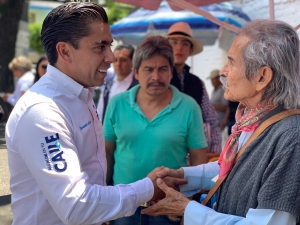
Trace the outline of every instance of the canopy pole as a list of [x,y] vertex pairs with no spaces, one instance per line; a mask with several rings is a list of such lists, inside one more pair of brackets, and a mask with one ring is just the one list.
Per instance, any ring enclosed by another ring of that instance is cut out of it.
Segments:
[[296,31],[299,29],[300,29],[300,24],[299,24],[293,29]]
[[271,20],[275,20],[275,15],[274,4],[274,0],[269,0],[269,10],[270,18]]

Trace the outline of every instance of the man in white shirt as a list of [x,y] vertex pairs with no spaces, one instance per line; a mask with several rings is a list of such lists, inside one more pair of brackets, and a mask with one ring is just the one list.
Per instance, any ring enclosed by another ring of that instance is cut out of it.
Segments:
[[129,45],[118,45],[113,52],[116,59],[116,61],[112,63],[114,71],[115,76],[107,79],[106,80],[102,88],[102,92],[100,96],[98,105],[97,110],[99,117],[104,121],[105,112],[106,112],[107,105],[110,99],[115,95],[123,92],[138,84],[138,82],[133,75],[132,65],[132,61],[134,52],[134,48]]
[[[102,85],[109,65],[116,60],[110,48],[112,39],[106,13],[102,7],[94,3],[70,2],[59,6],[50,12],[44,21],[41,34],[41,39],[49,61],[47,72],[18,102],[11,114],[6,126],[6,138],[10,175],[11,175],[10,186],[12,193],[12,201],[11,206],[14,217],[13,224],[24,225],[54,224],[58,225],[67,224],[101,224],[107,221],[120,217],[132,215],[138,206],[145,202],[161,198],[163,194],[156,184],[156,173],[163,168],[158,168],[151,172],[146,178],[127,185],[106,186],[106,162],[103,131],[93,100],[94,87]],[[175,187],[185,182],[183,179],[164,178]]]

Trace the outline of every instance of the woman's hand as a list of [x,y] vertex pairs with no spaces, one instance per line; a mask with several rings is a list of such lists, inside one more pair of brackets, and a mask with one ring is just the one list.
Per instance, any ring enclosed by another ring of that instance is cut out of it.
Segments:
[[164,215],[175,217],[182,216],[184,213],[186,207],[190,200],[184,196],[184,195],[177,191],[167,186],[165,182],[162,179],[158,178],[157,180],[157,184],[160,189],[165,192],[166,196],[165,198],[161,200],[157,203],[143,210],[142,209],[142,214],[147,214],[151,216],[155,216]]

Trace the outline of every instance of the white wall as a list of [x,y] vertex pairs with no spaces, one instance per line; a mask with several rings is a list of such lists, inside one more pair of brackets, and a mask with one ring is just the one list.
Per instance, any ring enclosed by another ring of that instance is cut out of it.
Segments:
[[209,75],[212,70],[217,69],[221,69],[222,67],[226,62],[227,56],[227,52],[221,48],[219,46],[219,41],[215,41],[217,42],[212,46],[204,46],[204,48],[203,52],[199,54],[189,58],[187,62],[188,65],[191,66],[191,72],[196,75],[205,82],[205,85],[209,95],[210,96],[213,89],[211,82],[211,81],[206,79]]
[[[288,23],[292,26],[295,27],[299,24],[300,24],[300,16],[299,12],[300,6],[300,1],[298,0],[274,0],[275,18],[275,19],[280,20],[281,20]],[[269,0],[234,0],[236,1],[231,1],[231,3],[236,5],[242,7],[243,11],[248,14],[248,15],[252,20],[261,18],[265,19],[269,19],[270,18],[269,9]]]
[[203,51],[199,54],[189,58],[187,62],[188,65],[191,66],[191,72],[199,77],[205,84],[207,91],[210,97],[213,87],[210,80],[207,78],[212,70],[218,69],[220,70],[227,61],[227,52],[230,47],[232,42],[236,36],[235,34],[225,29],[220,35],[220,39],[216,40],[215,45],[204,45]]

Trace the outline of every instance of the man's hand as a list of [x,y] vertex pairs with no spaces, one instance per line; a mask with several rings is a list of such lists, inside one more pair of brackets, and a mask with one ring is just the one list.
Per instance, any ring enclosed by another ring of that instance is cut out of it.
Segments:
[[166,197],[157,203],[147,208],[142,210],[142,214],[147,214],[151,216],[155,216],[164,215],[175,217],[182,216],[184,213],[186,207],[190,200],[184,196],[184,195],[169,187],[166,184],[162,179],[158,178],[157,180],[157,184],[160,189],[166,194]]
[[154,194],[151,200],[150,199],[151,202],[159,200],[164,198],[165,197],[165,193],[157,186],[157,182],[156,181],[159,177],[163,179],[165,184],[172,188],[179,190],[179,186],[187,183],[187,182],[184,178],[183,180],[183,175],[181,176],[180,172],[174,172],[178,170],[173,170],[163,167],[159,167],[150,172],[147,177],[149,177],[153,183],[154,189]]
[[160,170],[156,173],[157,177],[162,178],[163,178],[167,176],[173,177],[175,178],[179,178],[183,179],[184,177],[184,170],[181,168],[177,170],[175,170],[168,168],[164,168]]

